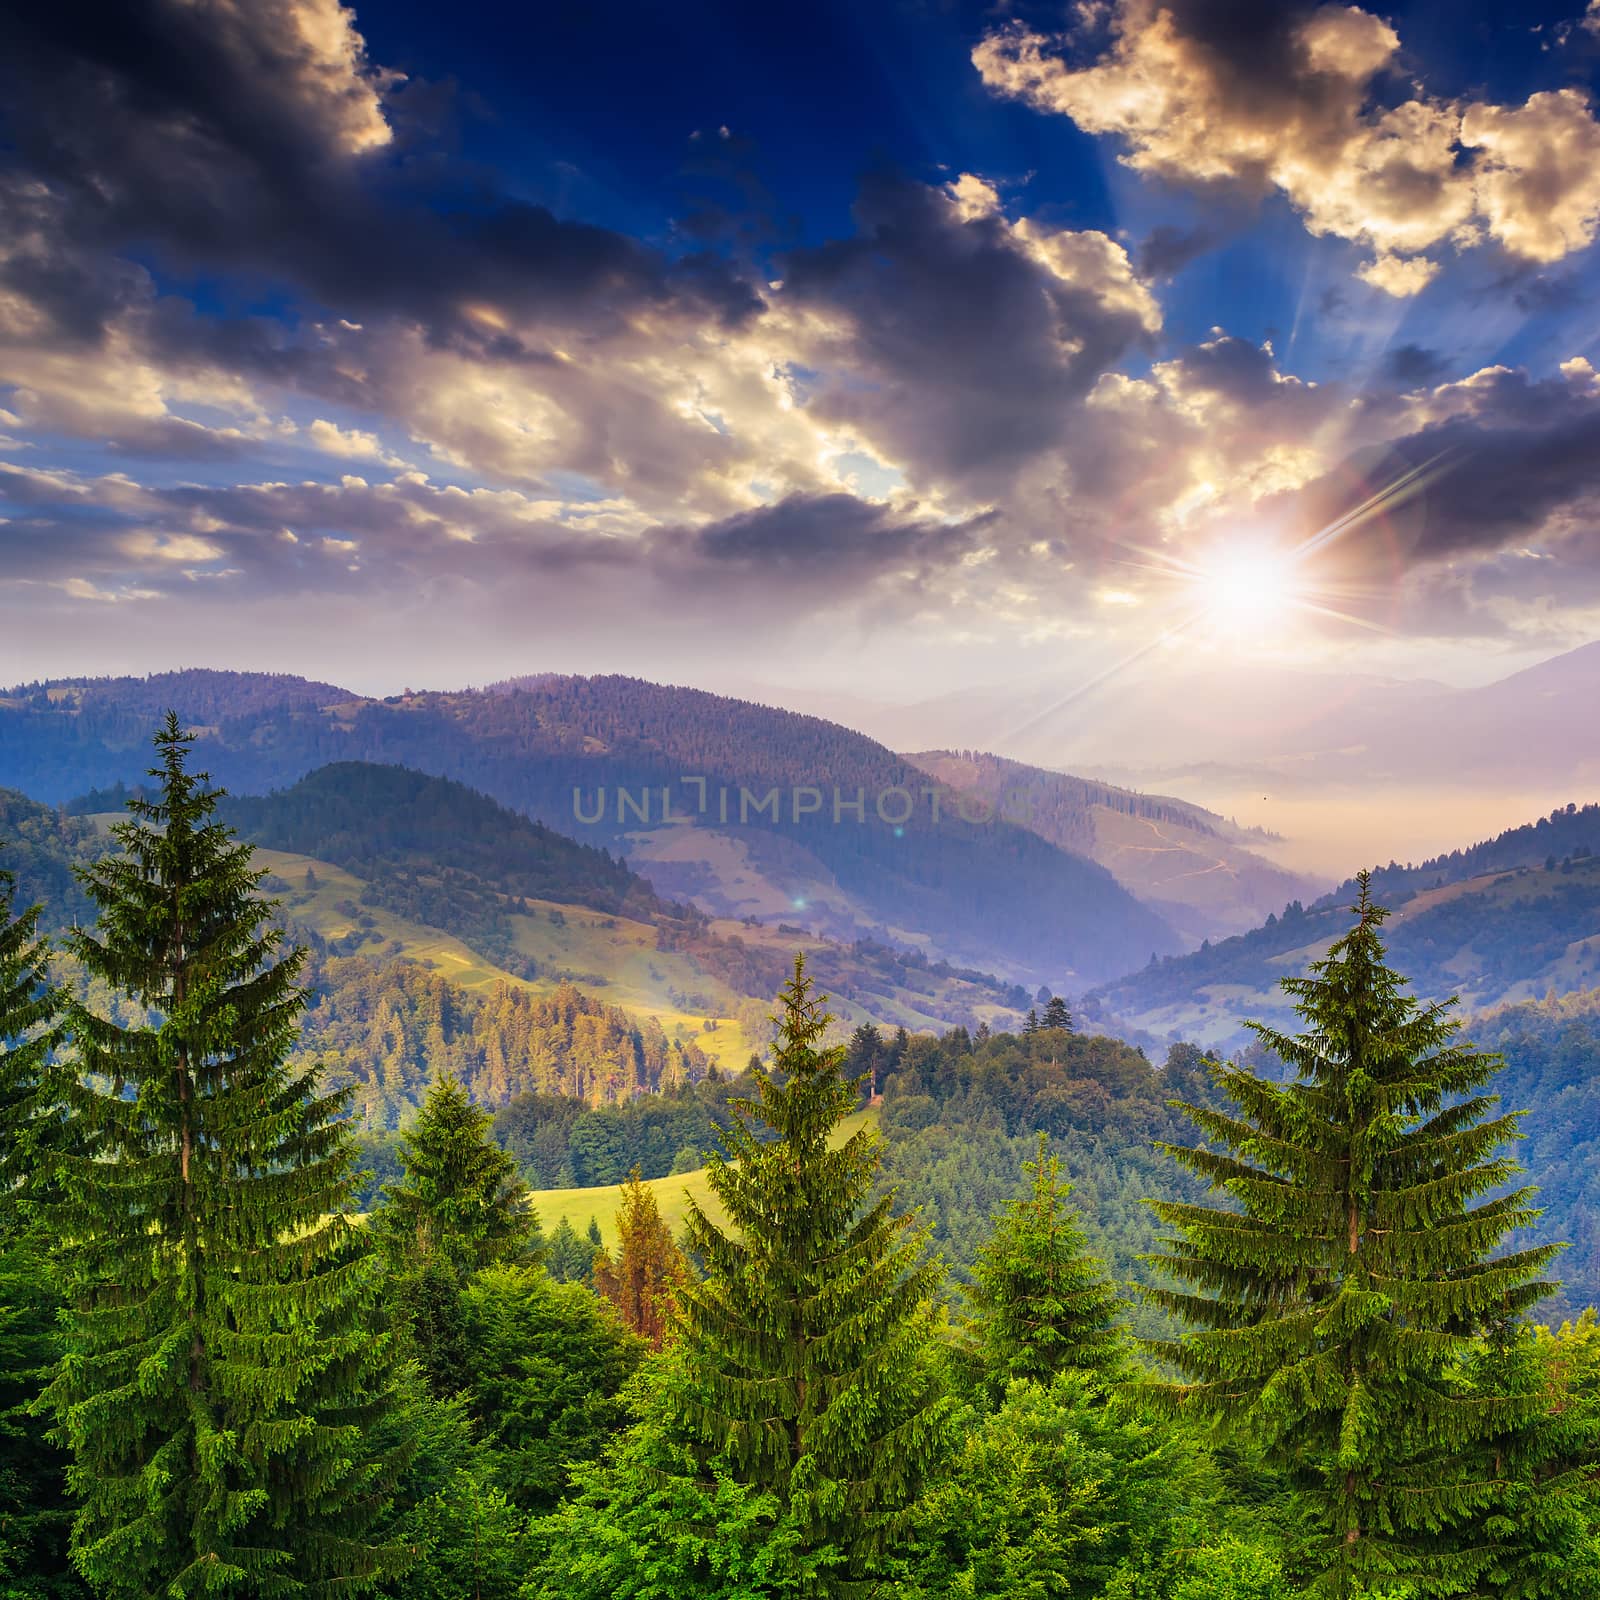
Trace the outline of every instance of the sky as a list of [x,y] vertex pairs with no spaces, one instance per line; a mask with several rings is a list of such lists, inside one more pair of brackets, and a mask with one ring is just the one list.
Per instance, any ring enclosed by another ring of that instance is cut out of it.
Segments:
[[898,702],[978,683],[1094,683],[1109,673],[1182,676],[1199,659],[1478,683],[1600,636],[1599,4],[1296,5],[1244,0],[1088,0],[1072,6],[881,0],[611,6],[203,0],[0,5],[7,47],[0,69],[0,681],[202,665],[303,672],[368,692],[474,684],[537,671],[618,672],[748,691],[774,685]]

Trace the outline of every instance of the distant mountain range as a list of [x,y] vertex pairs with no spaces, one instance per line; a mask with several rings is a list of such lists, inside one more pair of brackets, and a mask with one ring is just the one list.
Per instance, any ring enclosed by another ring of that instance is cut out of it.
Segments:
[[[1600,804],[1570,806],[1477,845],[1412,866],[1393,865],[1373,872],[1374,896],[1393,913],[1385,929],[1392,960],[1424,999],[1458,995],[1469,1011],[1600,985]],[[1220,1045],[1245,1041],[1239,1019],[1250,1017],[1280,1024],[1292,1019],[1278,980],[1302,973],[1349,924],[1354,885],[1350,881],[1306,906],[1296,901],[1258,928],[1182,956],[1154,961],[1142,970],[1094,990],[1080,1005],[1086,1016],[1132,1037],[1178,1038]]]
[[[329,1057],[367,1115],[392,1126],[441,1070],[454,1070],[489,1104],[532,1089],[613,1097],[661,1085],[654,1073],[681,1054],[680,1082],[715,1064],[736,1073],[766,1041],[774,998],[800,949],[842,1023],[939,1032],[953,1025],[1014,1027],[1035,994],[989,975],[866,941],[840,946],[788,924],[767,928],[711,919],[693,908],[672,904],[606,851],[569,840],[457,783],[389,766],[352,762],[328,766],[266,797],[229,797],[223,815],[256,849],[293,937],[312,951],[307,1049]],[[0,789],[0,864],[16,874],[18,904],[43,903],[45,930],[55,933],[95,915],[71,871],[112,847],[107,828],[128,796],[113,789],[83,797],[90,814],[72,815]]]
[[1269,844],[1272,837],[1259,829],[1245,829],[1189,802],[1141,793],[976,752],[933,751],[908,756],[914,764],[953,789],[977,795],[1051,842],[1099,862],[1193,946],[1205,939],[1247,930],[1292,900],[1322,893],[1327,882],[1286,870],[1247,847]]
[[1185,946],[1183,935],[1097,861],[1015,823],[988,816],[884,746],[833,723],[734,699],[617,677],[529,679],[483,691],[365,699],[324,684],[247,674],[188,672],[141,678],[27,685],[0,697],[0,783],[53,803],[140,778],[157,707],[171,706],[201,734],[196,759],[238,794],[278,789],[331,762],[359,761],[401,765],[464,783],[562,834],[619,852],[668,899],[693,902],[710,915],[803,926],[837,941],[871,938],[1070,993]]
[[859,698],[840,707],[852,723],[900,749],[973,746],[1050,768],[1134,776],[1214,765],[1288,782],[1323,785],[1378,781],[1408,784],[1498,781],[1511,772],[1524,781],[1600,786],[1600,724],[1574,713],[1600,701],[1599,640],[1480,687],[1457,688],[1434,682],[1192,660],[1177,692],[1171,675],[1147,676],[1135,669],[1103,679],[1043,678],[965,689],[907,705],[874,705]]

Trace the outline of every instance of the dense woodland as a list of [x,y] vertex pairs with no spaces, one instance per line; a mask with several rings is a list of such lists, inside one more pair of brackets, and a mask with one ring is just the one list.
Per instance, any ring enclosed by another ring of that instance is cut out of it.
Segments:
[[[1521,1131],[1544,1160],[1596,1125],[1583,1103],[1598,1011],[1592,995],[1505,1010],[1467,1042],[1449,1008],[1407,998],[1367,879],[1329,954],[1288,985],[1300,1022],[1230,1062],[1178,1046],[1159,1067],[1125,1044],[1082,1033],[1065,1001],[1049,995],[1018,1034],[953,1029],[938,1039],[859,1026],[844,1043],[801,962],[782,991],[771,1058],[731,1085],[710,1077],[597,1109],[570,1095],[525,1095],[492,1114],[442,1055],[364,1198],[350,1084],[332,1083],[305,1042],[319,1024],[303,981],[313,961],[263,901],[252,849],[222,824],[175,718],[159,736],[160,780],[76,878],[94,913],[51,949],[34,908],[0,899],[0,1595],[125,1600],[187,1595],[542,1600],[899,1596],[909,1600],[1433,1600],[1578,1600],[1600,1592],[1600,1324],[1554,1293],[1567,1265],[1507,1147]],[[584,1148],[612,1174],[631,1156],[612,1252],[564,1224],[546,1234],[525,1185],[553,1160],[570,1180]],[[642,1169],[697,1158],[704,1128],[717,1218],[692,1203],[681,1239],[665,1226]],[[414,993],[429,1050],[473,1035],[443,986]],[[1554,1113],[1550,1128],[1485,1091],[1508,1080]],[[884,1131],[839,1127],[870,1096]]]

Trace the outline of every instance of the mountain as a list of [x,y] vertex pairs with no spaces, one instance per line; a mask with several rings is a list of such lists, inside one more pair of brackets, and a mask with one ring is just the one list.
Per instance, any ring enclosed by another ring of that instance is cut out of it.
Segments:
[[1151,795],[1035,767],[986,753],[945,751],[914,753],[906,759],[951,788],[972,795],[1053,843],[1099,862],[1189,942],[1247,930],[1293,899],[1319,894],[1326,883],[1284,869],[1246,847],[1271,841],[1261,829],[1244,829],[1214,813],[1180,799]]
[[[1458,995],[1468,1011],[1579,989],[1600,978],[1600,804],[1564,808],[1484,842],[1416,865],[1380,867],[1373,875],[1374,897],[1393,912],[1385,931],[1393,961],[1425,999]],[[1296,900],[1258,928],[1178,958],[1159,960],[1084,997],[1083,1014],[1140,1034],[1227,1044],[1244,1039],[1239,1020],[1247,1016],[1281,1024],[1292,1016],[1278,980],[1302,973],[1350,923],[1351,881],[1306,907]]]
[[919,769],[872,740],[829,722],[726,697],[617,677],[543,677],[474,692],[412,694],[374,701],[299,680],[195,672],[148,680],[104,680],[29,686],[0,698],[0,782],[53,801],[140,778],[154,700],[165,700],[201,732],[195,760],[237,793],[277,789],[324,765],[351,760],[399,765],[464,783],[565,835],[618,852],[669,899],[691,900],[710,915],[802,926],[839,942],[865,938],[1072,991],[1183,944],[1170,927],[1098,865],[1007,821],[968,822]]
[[1286,782],[1329,785],[1379,781],[1402,785],[1500,783],[1510,773],[1525,782],[1581,784],[1600,778],[1600,732],[1573,711],[1600,698],[1599,640],[1482,686],[1463,687],[1356,673],[1329,673],[1196,658],[1186,661],[1180,692],[1171,674],[1138,667],[1108,676],[1095,672],[968,688],[909,705],[857,709],[857,722],[896,747],[977,746],[1050,768],[1122,774],[1180,770],[1216,763]]

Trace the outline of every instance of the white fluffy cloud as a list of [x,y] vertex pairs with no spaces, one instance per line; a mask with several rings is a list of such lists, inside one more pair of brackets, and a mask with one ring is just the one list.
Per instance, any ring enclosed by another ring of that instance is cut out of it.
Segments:
[[1536,94],[1522,108],[1444,102],[1416,88],[1410,97],[1388,105],[1381,92],[1391,79],[1401,41],[1390,23],[1356,6],[1285,7],[1274,38],[1208,37],[1200,19],[1186,26],[1185,7],[1152,0],[1117,0],[1110,40],[1086,65],[1075,65],[1084,44],[1015,25],[986,37],[974,52],[974,63],[991,90],[1070,118],[1086,131],[1122,140],[1125,163],[1137,171],[1184,183],[1222,182],[1284,193],[1311,232],[1357,241],[1376,252],[1359,273],[1365,281],[1399,298],[1415,294],[1434,277],[1438,265],[1421,253],[1445,245],[1468,246],[1490,236],[1515,257],[1546,264],[1591,243],[1600,220],[1600,129],[1583,94],[1573,88]]

